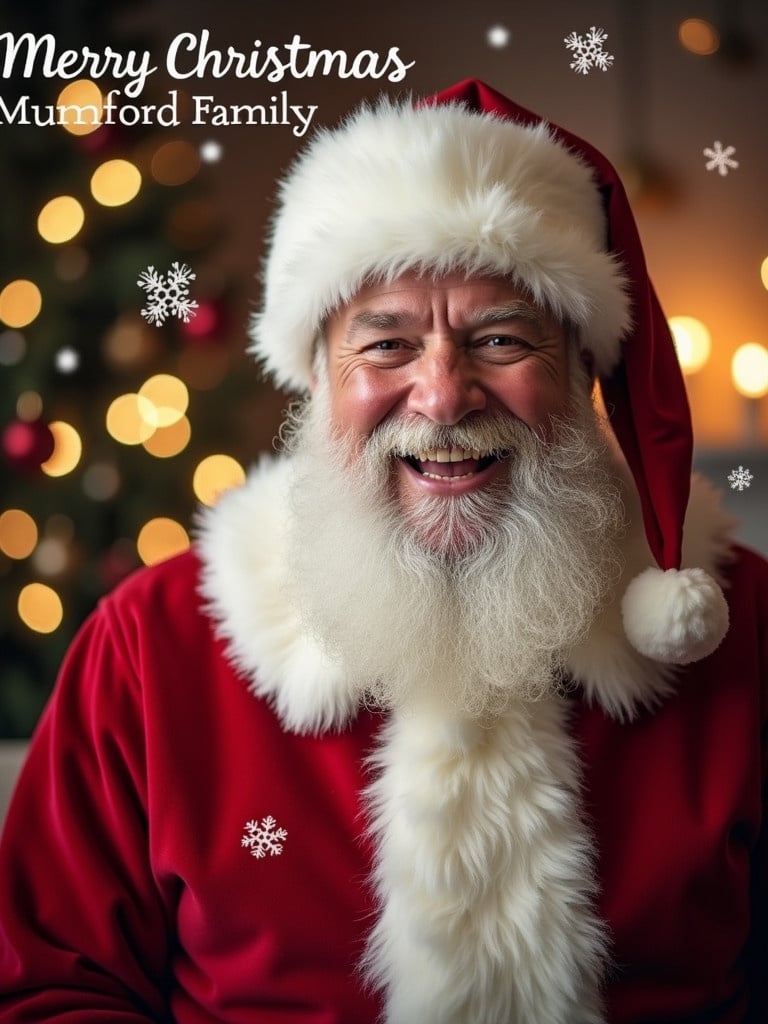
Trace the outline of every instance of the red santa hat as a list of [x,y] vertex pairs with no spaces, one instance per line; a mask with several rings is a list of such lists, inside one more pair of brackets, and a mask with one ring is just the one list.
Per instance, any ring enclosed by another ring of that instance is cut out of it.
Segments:
[[280,386],[303,391],[309,387],[313,348],[326,317],[370,279],[391,280],[407,270],[506,274],[528,289],[533,299],[577,326],[580,346],[591,353],[613,429],[633,475],[640,499],[648,545],[656,563],[630,582],[621,604],[626,635],[639,653],[675,665],[697,660],[714,651],[728,629],[727,605],[718,584],[700,568],[681,569],[682,532],[690,485],[692,431],[685,387],[668,325],[649,279],[636,225],[622,184],[610,162],[587,142],[541,119],[477,80],[467,80],[417,104],[397,104],[385,98],[375,106],[363,105],[337,129],[320,131],[282,181],[265,269],[263,310],[252,322],[253,350]]

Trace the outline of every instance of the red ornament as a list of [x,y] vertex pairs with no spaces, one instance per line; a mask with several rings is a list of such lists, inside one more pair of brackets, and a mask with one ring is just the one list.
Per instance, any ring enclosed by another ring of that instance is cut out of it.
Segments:
[[5,427],[2,436],[2,451],[7,461],[17,470],[28,472],[36,470],[53,454],[55,444],[53,434],[45,422],[39,419],[30,422],[21,420],[13,421]]
[[181,331],[187,341],[191,344],[204,345],[224,339],[229,325],[229,318],[227,306],[220,300],[202,300],[199,304],[197,309],[187,323],[181,322],[180,327]]

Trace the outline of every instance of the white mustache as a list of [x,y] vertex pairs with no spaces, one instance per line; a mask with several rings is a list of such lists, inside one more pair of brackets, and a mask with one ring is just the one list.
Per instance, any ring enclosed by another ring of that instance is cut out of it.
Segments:
[[442,425],[426,421],[391,420],[377,426],[365,443],[365,458],[376,461],[416,455],[420,452],[442,448],[474,449],[496,457],[508,456],[510,452],[526,445],[542,443],[528,426],[509,414],[494,413],[485,416],[467,419],[453,425]]

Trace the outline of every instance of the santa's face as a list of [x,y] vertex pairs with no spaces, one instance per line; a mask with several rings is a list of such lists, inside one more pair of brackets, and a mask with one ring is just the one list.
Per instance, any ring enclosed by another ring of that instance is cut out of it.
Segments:
[[[551,417],[564,414],[570,397],[565,331],[551,315],[534,306],[522,290],[505,278],[490,275],[467,279],[461,272],[435,280],[411,271],[386,284],[364,287],[348,304],[335,311],[326,325],[328,376],[332,431],[361,447],[376,429],[390,420],[450,427],[458,424],[478,422],[497,413],[508,413],[546,440],[551,434]],[[503,468],[507,453],[451,446],[408,452],[394,460],[394,499],[407,510],[426,498],[467,496],[490,486]]]

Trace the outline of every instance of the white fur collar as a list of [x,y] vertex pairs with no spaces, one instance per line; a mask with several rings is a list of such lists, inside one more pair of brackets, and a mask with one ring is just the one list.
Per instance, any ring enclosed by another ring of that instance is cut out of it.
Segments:
[[[285,533],[292,462],[285,458],[266,458],[252,471],[244,487],[225,494],[215,508],[204,512],[198,542],[203,564],[201,591],[236,667],[244,674],[254,692],[270,700],[285,727],[295,732],[316,732],[344,727],[357,713],[357,699],[343,681],[343,674],[314,639],[303,632],[298,614],[289,602],[285,587]],[[642,707],[651,708],[672,692],[675,669],[652,661],[635,652],[624,635],[619,601],[628,582],[653,562],[643,532],[637,495],[625,467],[619,465],[630,524],[622,543],[626,568],[613,599],[593,626],[586,641],[572,653],[568,668],[588,700],[597,702],[610,716],[623,721],[633,718]],[[683,567],[698,565],[722,583],[721,566],[729,559],[731,519],[719,508],[719,495],[709,481],[694,476],[685,529]]]

